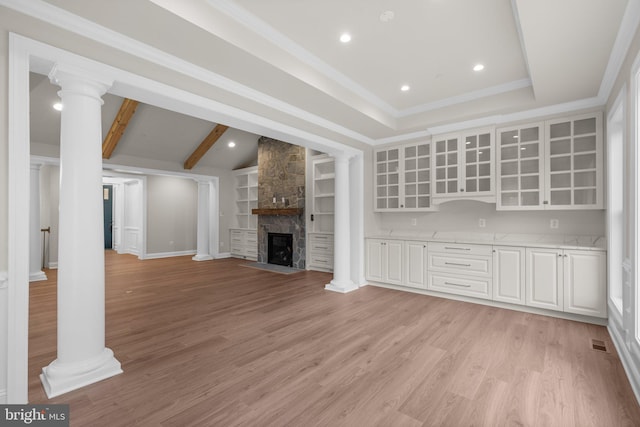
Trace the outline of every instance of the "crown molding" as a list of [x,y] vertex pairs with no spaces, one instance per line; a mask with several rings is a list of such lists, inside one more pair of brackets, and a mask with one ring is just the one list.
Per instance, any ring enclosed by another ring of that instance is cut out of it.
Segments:
[[614,85],[623,65],[630,46],[640,23],[640,0],[629,0],[617,35],[605,70],[598,94],[598,98],[602,99],[605,104],[611,94]]

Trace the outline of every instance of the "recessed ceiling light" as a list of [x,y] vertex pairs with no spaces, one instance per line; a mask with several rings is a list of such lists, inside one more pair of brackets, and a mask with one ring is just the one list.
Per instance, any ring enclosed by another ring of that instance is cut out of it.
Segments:
[[481,71],[485,68],[483,64],[476,64],[473,68],[473,70],[477,72]]
[[406,84],[404,85],[402,85],[400,89],[401,91],[406,92],[410,90],[410,86]]
[[389,10],[385,10],[387,11],[384,11],[380,14],[379,18],[381,22],[388,22],[392,20],[393,20],[395,15],[393,11]]
[[62,111],[63,109],[63,104],[61,102],[57,102],[53,104],[53,108],[58,111]]
[[352,37],[351,36],[350,34],[345,32],[340,35],[340,40],[342,43],[346,43],[350,42]]
[[236,146],[236,143],[232,141],[231,141],[228,143],[228,147],[232,148]]

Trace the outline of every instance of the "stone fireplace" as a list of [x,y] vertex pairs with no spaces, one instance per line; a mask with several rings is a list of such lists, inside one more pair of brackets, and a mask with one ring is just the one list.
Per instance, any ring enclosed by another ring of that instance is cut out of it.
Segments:
[[269,263],[269,233],[276,234],[290,234],[292,238],[290,267],[304,269],[306,264],[305,221],[304,209],[305,203],[305,170],[306,164],[304,148],[266,137],[261,137],[258,142],[258,262]]

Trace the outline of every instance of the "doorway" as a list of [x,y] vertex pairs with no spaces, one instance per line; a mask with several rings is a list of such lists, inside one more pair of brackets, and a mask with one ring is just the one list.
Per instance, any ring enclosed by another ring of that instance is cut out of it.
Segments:
[[103,185],[103,196],[104,240],[104,249],[113,249],[113,189],[114,189],[112,185]]

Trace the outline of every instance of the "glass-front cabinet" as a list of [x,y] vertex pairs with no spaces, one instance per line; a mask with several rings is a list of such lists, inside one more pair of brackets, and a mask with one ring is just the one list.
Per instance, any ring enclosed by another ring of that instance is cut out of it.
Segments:
[[434,204],[454,198],[459,199],[469,199],[490,202],[495,202],[493,152],[494,154],[494,129],[483,129],[464,132],[453,135],[435,136],[433,142],[434,154],[433,178],[435,190],[433,197]]
[[497,210],[571,209],[603,209],[602,119],[601,113],[596,113],[497,130],[498,143],[497,162],[498,185]]
[[375,211],[424,211],[432,209],[431,196],[431,142],[423,142],[379,150],[375,151]]

